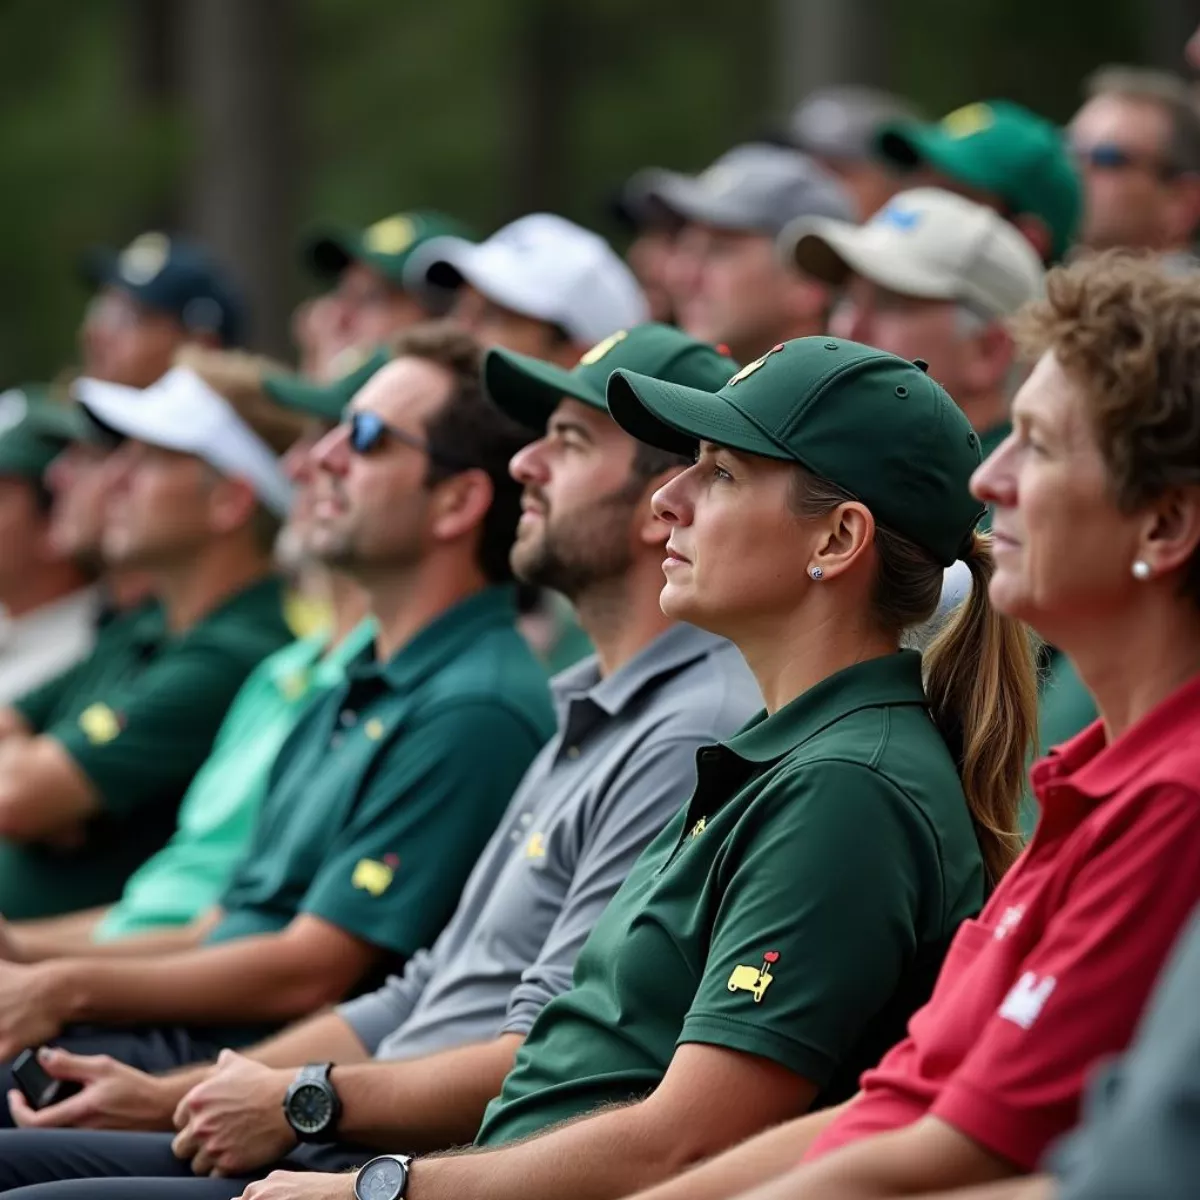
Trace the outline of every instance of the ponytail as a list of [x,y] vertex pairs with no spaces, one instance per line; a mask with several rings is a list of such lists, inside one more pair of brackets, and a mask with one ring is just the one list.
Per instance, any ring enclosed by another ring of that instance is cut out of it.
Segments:
[[965,561],[971,573],[971,592],[935,637],[923,656],[926,691],[935,722],[958,760],[962,782],[990,884],[996,884],[1020,852],[1017,831],[1028,752],[1036,739],[1037,693],[1033,638],[1023,625],[992,608],[987,591],[993,570],[990,535],[975,532]]

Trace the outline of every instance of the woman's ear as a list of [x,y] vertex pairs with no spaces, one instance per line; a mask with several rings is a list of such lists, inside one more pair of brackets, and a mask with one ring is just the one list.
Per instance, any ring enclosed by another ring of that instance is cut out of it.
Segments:
[[1163,495],[1147,515],[1144,531],[1139,541],[1138,560],[1148,563],[1155,577],[1183,568],[1192,558],[1200,547],[1200,487],[1173,488]]
[[820,568],[822,580],[833,579],[851,568],[874,541],[875,523],[870,510],[857,501],[847,501],[828,513],[824,532],[810,558],[809,568]]

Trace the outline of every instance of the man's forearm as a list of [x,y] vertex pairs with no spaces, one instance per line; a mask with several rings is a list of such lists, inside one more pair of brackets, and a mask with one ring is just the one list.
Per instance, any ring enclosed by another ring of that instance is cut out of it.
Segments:
[[44,972],[52,1008],[70,1021],[199,1023],[206,1024],[284,1021],[308,1014],[331,998],[321,965],[303,953],[303,947],[281,935],[262,935],[147,959],[110,959],[68,958],[30,969]]
[[783,1175],[797,1165],[812,1142],[851,1102],[838,1107],[821,1110],[773,1127],[637,1196],[634,1200],[726,1200],[777,1176]]
[[106,906],[54,917],[15,922],[9,927],[9,933],[22,962],[32,963],[85,951],[91,944],[92,934],[108,911]]
[[518,1035],[505,1035],[491,1042],[473,1044],[421,1058],[334,1068],[332,1079],[344,1107],[337,1131],[340,1139],[390,1150],[399,1147],[409,1153],[421,1153],[471,1142],[477,1132],[488,1102],[498,1092],[524,1038]]
[[371,1056],[351,1027],[336,1011],[328,1010],[290,1026],[274,1036],[243,1052],[245,1056],[264,1065],[278,1069],[301,1066],[311,1062],[332,1062],[342,1064],[354,1064],[370,1062]]

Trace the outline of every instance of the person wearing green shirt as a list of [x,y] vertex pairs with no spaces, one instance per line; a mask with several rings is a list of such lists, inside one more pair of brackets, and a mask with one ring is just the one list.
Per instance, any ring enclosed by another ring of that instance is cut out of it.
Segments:
[[86,410],[124,443],[110,455],[104,474],[102,551],[106,561],[147,575],[159,600],[111,620],[90,656],[0,712],[0,913],[15,920],[74,912],[116,900],[130,873],[168,841],[186,788],[208,754],[226,710],[246,677],[262,658],[292,639],[283,616],[281,583],[272,571],[271,543],[289,504],[290,488],[269,429],[235,411],[191,370],[175,368],[146,391],[85,379],[75,384]]
[[214,1057],[221,1046],[246,1042],[371,984],[375,974],[432,941],[453,910],[460,889],[526,768],[555,726],[545,675],[515,628],[508,555],[519,512],[519,487],[507,477],[507,462],[530,436],[486,400],[480,387],[480,348],[469,336],[448,327],[429,327],[409,333],[394,358],[355,398],[345,420],[314,447],[313,553],[363,587],[378,626],[374,642],[348,664],[345,681],[307,709],[275,760],[249,849],[209,919],[157,936],[150,946],[28,964],[0,964],[0,1054],[46,1040],[75,1051],[106,1054],[144,1070],[165,1070]]

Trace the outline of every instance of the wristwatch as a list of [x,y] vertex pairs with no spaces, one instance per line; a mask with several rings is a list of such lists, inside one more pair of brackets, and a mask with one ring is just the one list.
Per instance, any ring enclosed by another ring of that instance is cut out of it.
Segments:
[[336,1091],[329,1078],[333,1063],[319,1063],[302,1067],[285,1095],[283,1106],[285,1118],[301,1142],[329,1141],[341,1113],[342,1107]]
[[383,1155],[368,1161],[357,1173],[354,1189],[356,1200],[402,1200],[406,1193],[409,1179],[409,1168],[413,1160],[411,1156],[397,1155]]

